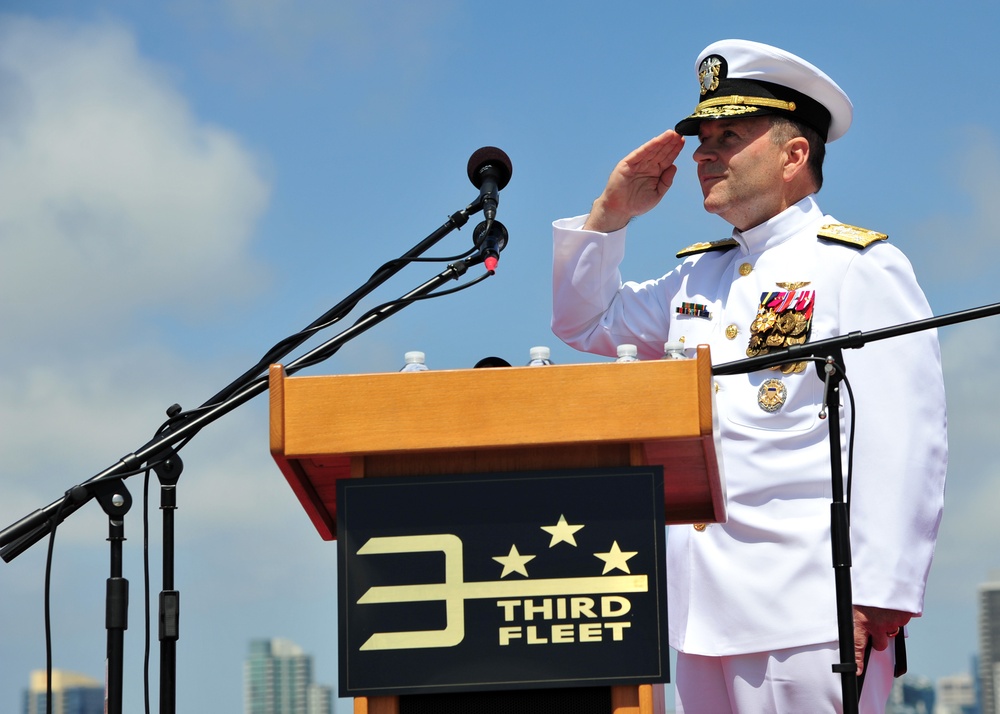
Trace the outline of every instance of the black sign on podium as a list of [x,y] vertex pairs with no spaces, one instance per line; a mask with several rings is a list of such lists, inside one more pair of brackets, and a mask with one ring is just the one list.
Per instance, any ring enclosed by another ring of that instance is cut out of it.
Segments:
[[337,481],[340,657],[340,695],[361,696],[656,683],[670,681],[667,638],[663,467],[647,466],[560,471],[341,480]]

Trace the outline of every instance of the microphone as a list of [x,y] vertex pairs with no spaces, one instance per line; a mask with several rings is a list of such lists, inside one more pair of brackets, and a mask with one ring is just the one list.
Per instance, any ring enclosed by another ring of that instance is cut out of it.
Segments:
[[511,178],[512,170],[511,161],[505,152],[495,147],[483,147],[474,152],[470,158],[468,165],[468,175],[473,185],[480,190],[480,199],[483,208],[484,216],[487,220],[495,219],[496,211],[499,201],[499,191],[505,187]]
[[473,238],[474,244],[479,250],[487,271],[494,272],[500,256],[500,252],[506,247],[508,240],[508,232],[503,224],[494,220],[486,220],[477,225],[473,232]]

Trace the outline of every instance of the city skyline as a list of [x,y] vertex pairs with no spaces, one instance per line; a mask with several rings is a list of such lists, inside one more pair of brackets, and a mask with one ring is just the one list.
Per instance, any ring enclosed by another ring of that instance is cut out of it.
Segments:
[[[997,302],[989,258],[1000,239],[992,208],[1000,180],[1000,116],[981,59],[1000,20],[997,3],[918,4],[880,0],[814,7],[778,0],[765,8],[724,2],[707,8],[641,0],[627,4],[514,1],[491,7],[459,0],[274,1],[8,0],[0,14],[0,305],[1,528],[46,505],[148,442],[174,403],[194,408],[256,362],[270,346],[314,320],[364,282],[378,266],[407,251],[479,195],[466,174],[468,158],[484,145],[504,149],[514,166],[497,213],[511,236],[494,276],[466,291],[413,305],[355,339],[309,374],[349,374],[398,370],[407,350],[424,350],[430,369],[468,368],[491,354],[521,365],[533,345],[548,345],[557,364],[599,361],[558,343],[551,333],[551,220],[586,212],[618,159],[691,112],[698,95],[693,63],[703,46],[727,36],[784,46],[815,63],[840,83],[856,105],[853,128],[829,147],[819,203],[839,221],[883,232],[908,255],[937,315]],[[245,642],[274,632],[311,652],[324,682],[337,672],[336,543],[321,540],[268,453],[268,399],[258,398],[205,428],[184,449],[176,518],[176,585],[181,594],[177,687],[179,709],[238,714]],[[1000,378],[989,359],[1000,351],[999,323],[993,318],[940,329],[949,411],[950,464],[945,513],[922,616],[909,625],[910,670],[936,680],[965,670],[978,645],[977,588],[998,564],[1000,465],[991,453]],[[70,670],[103,678],[107,516],[90,502],[58,527],[52,571],[53,661]],[[633,222],[624,272],[627,279],[656,278],[674,265],[674,252],[694,242],[728,237],[729,225],[703,211],[688,143],[672,190],[659,208]],[[23,663],[23,671],[0,671],[0,710],[17,706],[26,671],[45,667],[43,596],[47,542],[0,566],[0,661]],[[138,710],[143,696],[143,480],[127,479],[134,503],[125,520],[124,571],[131,584],[130,627],[126,634],[125,709]],[[357,313],[410,291],[444,267],[416,263],[363,302]],[[154,621],[162,558],[158,483],[151,484],[149,549]],[[449,258],[470,248],[477,217],[428,253]],[[637,415],[653,406],[634,394]],[[153,700],[157,689],[154,623]]]
[[[274,637],[252,640],[247,643],[249,651],[244,660],[243,714],[328,714],[352,711],[349,698],[340,700],[340,709],[333,707],[335,688],[314,682],[312,657],[296,644],[284,638]],[[928,710],[923,714],[965,714],[967,707],[975,704],[975,657],[967,670],[932,681],[917,673],[910,672],[895,681],[886,714],[920,714],[906,703],[907,691],[917,692],[930,690],[939,708]],[[103,693],[103,684],[89,676],[53,668],[53,692],[58,693],[71,690],[94,690]],[[30,685],[24,692],[42,693],[35,709],[28,709],[24,714],[39,714],[44,711],[45,670],[37,670],[30,673]],[[277,686],[295,689],[295,679],[300,679],[298,700],[291,696],[284,696],[285,708],[276,705],[283,697],[264,694],[263,689],[271,690]],[[75,702],[80,714],[89,714],[90,700],[81,699],[77,693]],[[58,704],[54,714],[77,714],[77,709],[59,709]],[[96,707],[95,711],[103,711],[103,697]],[[291,704],[299,700],[300,710]],[[672,714],[673,710],[668,706],[665,714]],[[271,683],[262,686],[263,680]],[[976,710],[981,714],[987,710]]]
[[28,687],[24,691],[22,714],[43,714],[48,711],[47,700],[49,689],[52,694],[51,714],[104,714],[105,710],[104,683],[94,678],[80,673],[53,668],[51,672],[44,670],[35,670],[30,672]]
[[315,682],[312,656],[292,641],[282,638],[250,640],[247,656],[244,661],[244,714],[332,714],[332,687]]

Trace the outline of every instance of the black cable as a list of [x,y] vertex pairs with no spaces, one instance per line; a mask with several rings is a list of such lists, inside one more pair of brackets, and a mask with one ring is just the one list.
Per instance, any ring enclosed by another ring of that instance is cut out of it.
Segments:
[[487,272],[471,280],[456,287],[410,298],[402,298],[390,301],[369,310],[358,319],[357,323],[368,317],[389,307],[400,305],[407,305],[419,301],[443,296],[459,292],[475,285],[490,277],[493,273]]
[[847,427],[848,441],[848,463],[846,481],[846,501],[849,515],[852,501],[851,494],[853,471],[855,436],[856,430],[856,416],[855,412],[856,406],[853,392],[846,375],[846,371],[842,369],[842,382],[847,390],[850,407],[850,422]]
[[[401,298],[390,301],[370,309],[355,321],[355,325],[372,316],[387,309],[399,306],[405,306],[421,300],[439,297],[459,292],[475,285],[492,276],[493,272],[486,272],[478,277],[456,287],[410,298]],[[342,345],[336,345],[325,350],[311,359],[299,363],[296,368],[300,369],[321,363],[337,352]]]
[[[388,261],[375,270],[371,276],[355,293],[357,297],[341,306],[339,311],[324,321],[322,316],[305,328],[284,338],[274,345],[250,368],[217,395],[199,407],[177,415],[175,421],[220,404],[244,387],[292,349],[319,332],[334,325],[349,314],[361,301],[367,295],[393,274],[410,263],[451,262],[461,260],[473,254],[479,248],[474,247],[459,255],[447,257],[400,257]],[[389,271],[390,276],[384,276]]]
[[144,704],[146,714],[150,714],[150,685],[149,681],[150,665],[151,633],[151,624],[150,601],[151,593],[149,559],[149,491],[151,466],[146,469],[143,488],[143,557],[144,579],[144,622],[145,626],[144,639]]
[[50,521],[50,530],[45,572],[43,617],[44,623],[46,659],[46,714],[52,714],[52,677],[53,665],[51,633],[50,599],[51,591],[51,572],[54,553],[54,546],[57,527],[60,521],[60,517],[63,506],[62,501]]
[[[164,422],[158,433],[189,418],[203,413],[220,404],[239,389],[247,385],[289,350],[323,330],[330,328],[341,320],[354,309],[364,296],[364,295],[344,306],[340,312],[324,322],[316,322],[303,329],[281,340],[270,348],[258,362],[222,392],[220,398],[211,400],[197,407],[181,412]],[[464,259],[476,252],[478,248],[474,245],[471,249],[459,255],[447,257],[401,257],[388,261],[374,271],[372,275],[358,291],[366,294],[366,288],[381,277],[384,272],[402,265],[419,262],[453,262]],[[458,287],[407,300],[390,301],[370,310],[354,323],[388,307],[398,304],[404,305],[419,299],[442,296],[453,293],[480,282],[481,278]],[[333,350],[327,353],[323,360],[337,351]],[[317,363],[310,360],[309,365]]]

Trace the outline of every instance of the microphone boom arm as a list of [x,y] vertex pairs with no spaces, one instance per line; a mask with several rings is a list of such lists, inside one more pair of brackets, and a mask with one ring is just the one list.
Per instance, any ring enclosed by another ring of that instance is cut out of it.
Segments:
[[[166,457],[175,452],[175,447],[191,438],[204,427],[267,390],[267,375],[260,376],[261,369],[255,368],[248,371],[205,403],[198,413],[180,421],[162,436],[155,438],[138,450],[122,457],[118,462],[84,482],[72,487],[60,498],[20,519],[0,532],[0,558],[8,563],[43,538],[56,526],[94,497],[98,486],[109,479],[127,478],[152,466],[159,454]],[[437,276],[398,299],[362,317],[351,327],[287,365],[286,370],[289,374],[329,358],[347,341],[399,311],[415,299],[426,295],[449,280],[458,280],[477,259],[473,257],[451,264]],[[463,226],[472,214],[481,209],[481,201],[477,200],[462,210],[452,215],[447,222],[405,254],[404,259],[418,256],[455,229]],[[371,280],[314,322],[310,327],[322,324],[345,306],[352,308],[360,299],[401,269],[405,261],[395,261],[372,276],[378,281],[373,284]],[[268,362],[275,363],[310,336],[304,335]]]
[[730,375],[747,373],[791,362],[806,360],[810,358],[821,359],[832,350],[861,348],[867,343],[900,336],[916,332],[983,318],[1000,314],[1000,303],[993,304],[878,329],[867,332],[855,331],[843,335],[781,349],[764,355],[729,362],[713,366],[712,371],[714,375]]

